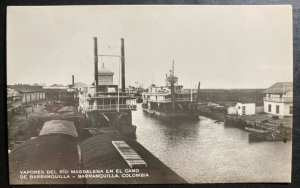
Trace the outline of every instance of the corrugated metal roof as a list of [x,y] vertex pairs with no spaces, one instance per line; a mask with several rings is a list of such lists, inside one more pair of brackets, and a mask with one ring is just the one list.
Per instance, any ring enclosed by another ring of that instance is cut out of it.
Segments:
[[41,131],[40,132],[39,136],[53,134],[64,134],[69,135],[74,137],[78,137],[78,134],[75,127],[74,123],[70,121],[64,120],[53,120],[45,122],[43,126]]
[[80,82],[76,82],[72,87],[75,88],[79,88],[88,86],[87,85],[87,84]]
[[262,92],[264,93],[279,94],[283,94],[289,91],[292,91],[293,89],[293,83],[291,82],[278,82],[274,84],[270,87],[264,91]]
[[22,93],[37,92],[44,92],[45,90],[44,91],[43,86],[39,86],[23,85],[7,85],[8,88],[11,88],[17,90]]
[[47,89],[68,89],[69,87],[62,84],[54,84],[50,86],[45,86],[42,88]]

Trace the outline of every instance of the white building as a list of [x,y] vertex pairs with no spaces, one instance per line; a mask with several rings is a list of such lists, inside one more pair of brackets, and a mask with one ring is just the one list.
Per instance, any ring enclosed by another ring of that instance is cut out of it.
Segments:
[[8,86],[7,91],[7,111],[13,111],[11,110],[16,109],[20,107],[21,107],[22,103],[22,96],[19,91],[18,91],[15,89],[9,88]]
[[238,103],[236,104],[237,114],[240,115],[251,115],[255,114],[255,103]]
[[44,86],[40,86],[22,85],[9,85],[7,86],[8,90],[8,93],[17,93],[17,95],[21,96],[21,103],[24,104],[37,101],[44,99],[45,99],[45,90],[41,88]]
[[234,106],[228,107],[227,109],[227,113],[230,114],[247,115],[252,115],[256,113],[256,107],[255,103],[238,103]]
[[269,114],[276,115],[280,117],[287,116],[292,116],[293,112],[293,86],[292,82],[277,82],[269,88],[262,93],[265,93],[264,102],[264,112]]

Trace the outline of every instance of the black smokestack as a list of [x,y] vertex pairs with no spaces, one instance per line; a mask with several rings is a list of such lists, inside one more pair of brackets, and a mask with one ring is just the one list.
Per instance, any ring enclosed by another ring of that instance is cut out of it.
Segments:
[[98,92],[98,56],[97,41],[97,37],[94,37],[94,62],[95,60],[94,65],[95,79],[94,77],[95,81],[95,91]]
[[73,87],[75,83],[74,79],[74,75],[72,75],[72,85]]
[[121,85],[122,83],[122,92],[125,92],[125,55],[124,42],[124,38],[121,38],[121,66],[122,80]]

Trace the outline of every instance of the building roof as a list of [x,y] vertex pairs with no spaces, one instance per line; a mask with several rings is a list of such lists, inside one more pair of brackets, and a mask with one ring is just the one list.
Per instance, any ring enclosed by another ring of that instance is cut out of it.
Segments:
[[278,82],[274,84],[270,87],[264,91],[262,92],[265,93],[279,94],[283,94],[289,91],[292,91],[293,89],[293,83],[291,82]]
[[9,85],[6,87],[14,89],[22,93],[38,92],[44,91],[43,86],[39,86],[25,85]]
[[76,88],[80,88],[85,87],[88,85],[82,82],[77,82],[71,87]]
[[45,89],[68,89],[68,86],[66,86],[62,84],[54,84],[50,86],[46,86],[42,87]]
[[11,88],[7,88],[7,96],[8,98],[11,97],[21,96],[20,92],[16,90]]
[[104,67],[104,63],[102,63],[102,66],[100,70],[98,70],[98,75],[113,75],[114,73],[113,72],[109,70]]

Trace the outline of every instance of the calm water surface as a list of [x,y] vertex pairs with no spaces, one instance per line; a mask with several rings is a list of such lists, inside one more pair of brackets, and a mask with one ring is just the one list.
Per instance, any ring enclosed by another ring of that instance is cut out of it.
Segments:
[[291,169],[290,165],[291,157],[291,142],[284,143],[282,142],[272,142],[248,143],[248,133],[236,128],[225,128],[223,123],[217,123],[213,120],[205,117],[200,117],[199,121],[190,121],[171,123],[167,123],[155,118],[152,118],[143,112],[139,104],[137,111],[132,114],[133,120],[133,124],[137,126],[137,140],[163,162],[190,183],[209,182],[265,182],[276,181],[285,182],[290,180],[290,175]]

